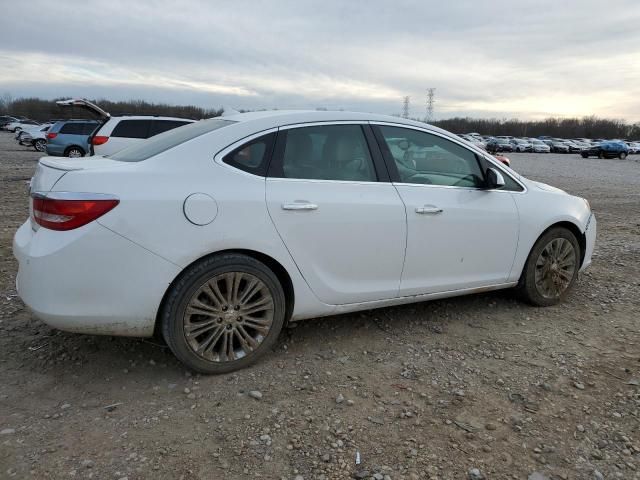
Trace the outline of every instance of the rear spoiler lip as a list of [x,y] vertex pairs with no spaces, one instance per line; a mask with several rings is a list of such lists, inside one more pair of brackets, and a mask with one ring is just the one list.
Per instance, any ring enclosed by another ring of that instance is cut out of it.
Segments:
[[81,170],[84,168],[80,167],[69,167],[59,164],[55,157],[43,157],[38,161],[43,165],[47,166],[47,167],[62,171],[68,171]]

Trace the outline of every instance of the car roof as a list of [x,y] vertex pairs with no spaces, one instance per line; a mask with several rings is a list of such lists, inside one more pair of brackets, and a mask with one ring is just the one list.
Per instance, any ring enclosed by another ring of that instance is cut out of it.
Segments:
[[191,119],[187,118],[175,117],[162,116],[154,115],[134,115],[125,114],[121,115],[115,115],[110,117],[110,121],[113,120],[147,120],[151,119],[156,120],[169,120],[176,121],[195,122],[196,120]]
[[394,116],[370,113],[345,111],[289,110],[268,110],[264,111],[259,111],[225,115],[221,117],[214,117],[237,122],[254,122],[267,121],[271,120],[274,126],[281,125],[297,124],[301,123],[355,121],[360,122],[364,121],[383,122],[412,126],[439,132],[448,136],[452,136],[452,133],[426,123],[402,118]]

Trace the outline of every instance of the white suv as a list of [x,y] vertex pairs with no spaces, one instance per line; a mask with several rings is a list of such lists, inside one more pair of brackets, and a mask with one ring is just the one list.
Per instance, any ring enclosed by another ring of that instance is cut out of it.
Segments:
[[89,143],[91,150],[91,155],[109,155],[163,132],[194,122],[195,120],[180,118],[143,115],[139,116],[126,115],[120,116],[112,116],[96,105],[84,99],[72,99],[55,102],[62,107],[76,107],[85,110],[98,117],[102,120],[102,125],[89,137]]
[[163,132],[194,122],[194,120],[170,117],[142,116],[122,116],[118,117],[111,117],[91,136],[90,141],[93,155],[109,155],[129,146]]

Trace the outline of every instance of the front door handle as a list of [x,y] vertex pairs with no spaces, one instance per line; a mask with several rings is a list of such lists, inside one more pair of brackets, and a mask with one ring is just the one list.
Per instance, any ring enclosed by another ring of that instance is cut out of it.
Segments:
[[426,205],[423,207],[419,207],[414,210],[418,214],[428,214],[432,215],[439,214],[443,212],[443,209],[435,206],[430,205]]
[[318,209],[318,205],[312,203],[306,202],[294,202],[292,203],[286,203],[282,205],[282,210],[290,210],[307,211],[316,210]]

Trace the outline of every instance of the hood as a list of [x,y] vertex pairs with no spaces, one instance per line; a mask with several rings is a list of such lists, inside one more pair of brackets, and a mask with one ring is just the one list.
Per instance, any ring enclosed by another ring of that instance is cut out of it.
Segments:
[[543,183],[530,180],[527,181],[534,187],[544,191],[552,192],[556,193],[567,194],[566,192],[556,187],[551,186]]

